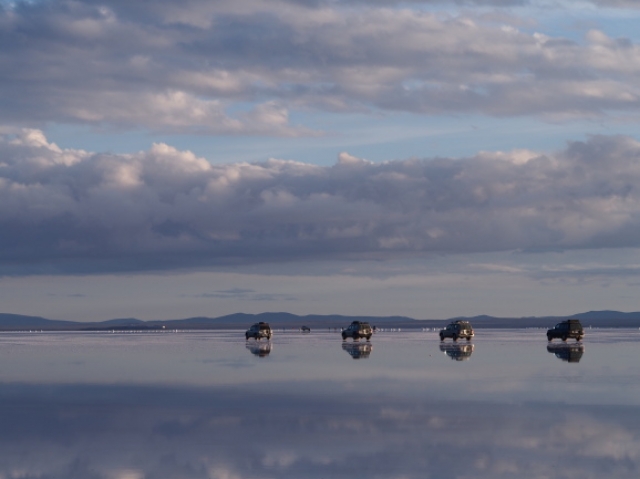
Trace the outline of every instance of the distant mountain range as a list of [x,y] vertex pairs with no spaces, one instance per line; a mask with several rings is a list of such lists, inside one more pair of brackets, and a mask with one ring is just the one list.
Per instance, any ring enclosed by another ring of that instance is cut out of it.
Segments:
[[441,327],[451,320],[464,319],[472,322],[474,328],[520,328],[549,327],[564,319],[571,318],[579,318],[585,327],[627,327],[640,328],[640,312],[592,311],[568,316],[505,318],[482,315],[471,317],[461,317],[437,320],[422,320],[401,316],[381,316],[307,315],[301,316],[283,312],[268,312],[257,314],[238,313],[214,318],[206,317],[198,317],[170,320],[153,320],[145,321],[134,318],[124,318],[98,322],[80,322],[50,319],[34,316],[0,313],[0,331],[11,331],[40,330],[47,331],[157,330],[166,329],[196,330],[211,329],[243,329],[256,322],[263,321],[276,328],[299,328],[304,325],[313,328],[334,328],[345,327],[354,320],[364,321],[381,328],[400,328],[413,329]]

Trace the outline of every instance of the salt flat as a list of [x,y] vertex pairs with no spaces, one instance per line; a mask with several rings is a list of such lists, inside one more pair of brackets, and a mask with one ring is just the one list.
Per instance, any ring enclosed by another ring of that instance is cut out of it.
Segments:
[[587,330],[584,342],[548,345],[543,330],[480,330],[470,345],[465,341],[440,343],[436,331],[378,332],[370,342],[344,343],[336,332],[313,331],[309,334],[277,331],[271,342],[244,341],[243,331],[139,333],[0,333],[0,477],[95,478],[203,478],[452,477],[637,477],[640,466],[640,330]]

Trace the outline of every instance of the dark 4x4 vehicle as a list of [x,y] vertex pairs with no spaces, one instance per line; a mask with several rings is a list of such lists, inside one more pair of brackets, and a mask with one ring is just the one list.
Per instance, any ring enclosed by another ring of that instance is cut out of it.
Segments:
[[353,338],[353,340],[357,340],[361,338],[365,338],[369,341],[373,333],[371,326],[366,322],[357,321],[353,321],[346,329],[342,331],[342,337],[344,341],[349,337]]
[[548,341],[552,341],[555,338],[559,338],[565,341],[569,338],[574,338],[578,341],[582,340],[584,336],[583,328],[579,320],[575,319],[569,319],[556,324],[554,328],[547,330],[547,337]]
[[257,340],[263,338],[270,339],[272,335],[271,329],[268,323],[263,322],[259,322],[254,324],[246,331],[245,336],[247,340],[252,337]]
[[460,338],[466,338],[468,342],[474,336],[474,332],[472,326],[468,321],[456,320],[447,325],[446,328],[441,330],[439,334],[441,342],[447,337],[451,337],[455,342]]

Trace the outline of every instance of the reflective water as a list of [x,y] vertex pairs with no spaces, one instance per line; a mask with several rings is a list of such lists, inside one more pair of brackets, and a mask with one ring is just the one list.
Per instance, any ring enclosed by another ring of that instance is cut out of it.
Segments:
[[271,342],[244,341],[243,331],[201,333],[93,334],[14,333],[0,334],[0,479],[149,479],[336,478],[351,477],[390,478],[565,478],[638,477],[640,465],[640,330],[587,330],[585,341],[547,344],[543,330],[493,331],[479,330],[473,342],[441,343],[434,332],[385,332],[376,334],[371,342],[343,343],[338,334],[313,331],[309,334],[277,332]]

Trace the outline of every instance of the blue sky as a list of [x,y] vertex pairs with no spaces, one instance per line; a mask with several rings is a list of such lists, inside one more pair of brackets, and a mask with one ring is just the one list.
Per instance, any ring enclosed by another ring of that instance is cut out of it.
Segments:
[[96,320],[127,316],[160,319],[239,312],[288,311],[301,314],[397,314],[426,319],[478,314],[509,316],[568,314],[593,309],[639,310],[634,293],[640,278],[640,166],[640,42],[637,1],[391,1],[324,0],[170,1],[65,1],[0,2],[0,301],[2,311],[68,319]]

